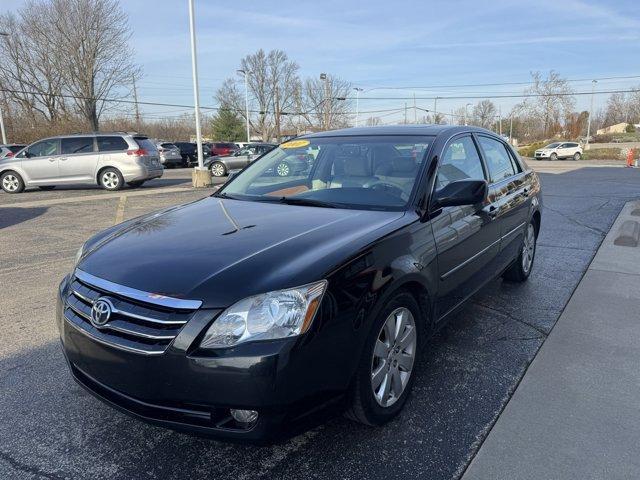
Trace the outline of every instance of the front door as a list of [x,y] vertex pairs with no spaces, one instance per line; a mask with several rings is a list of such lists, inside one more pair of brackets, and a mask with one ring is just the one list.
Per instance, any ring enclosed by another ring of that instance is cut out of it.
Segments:
[[59,160],[59,139],[48,139],[36,143],[32,145],[25,150],[20,157],[22,158],[22,167],[28,177],[28,182],[43,185],[49,183],[53,184],[59,182],[59,172],[58,168]]
[[[496,274],[495,262],[499,249],[500,234],[498,225],[494,222],[496,206],[488,200],[480,205],[473,205],[446,207],[431,222],[438,255],[438,271],[437,318],[442,319]],[[488,179],[476,144],[470,133],[451,139],[443,151],[434,188],[437,190],[454,181],[468,179]]]
[[74,137],[61,138],[61,152],[59,166],[60,180],[67,183],[80,182],[92,182],[95,178],[97,165],[99,157],[94,148],[94,137],[90,136]]

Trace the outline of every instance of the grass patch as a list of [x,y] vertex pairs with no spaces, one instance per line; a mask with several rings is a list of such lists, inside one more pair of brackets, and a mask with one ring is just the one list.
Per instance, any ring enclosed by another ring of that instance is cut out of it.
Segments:
[[592,148],[583,152],[582,158],[586,160],[603,160],[614,159],[618,160],[623,159],[623,153],[621,148]]
[[544,141],[540,141],[518,148],[518,151],[521,156],[528,157],[534,157],[535,151],[547,145],[550,142]]

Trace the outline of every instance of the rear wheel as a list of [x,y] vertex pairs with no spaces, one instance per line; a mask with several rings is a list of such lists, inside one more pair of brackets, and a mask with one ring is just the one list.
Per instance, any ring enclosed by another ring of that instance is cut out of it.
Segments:
[[124,183],[123,177],[119,170],[112,168],[106,168],[100,172],[99,177],[99,182],[102,187],[106,190],[115,191],[121,189]]
[[19,193],[23,191],[25,187],[24,182],[19,174],[12,171],[8,171],[1,174],[0,177],[0,184],[3,190],[8,193]]
[[225,175],[227,173],[225,165],[221,162],[214,162],[210,167],[212,175],[216,177],[221,177]]
[[520,253],[517,259],[511,267],[503,273],[503,279],[514,282],[523,282],[527,280],[531,272],[535,256],[537,235],[536,234],[536,229],[533,223],[529,222],[526,227],[524,239]]
[[577,161],[581,159],[581,156],[580,152],[576,152],[573,156],[573,160],[576,161]]
[[421,325],[423,324],[418,305],[412,295],[406,292],[401,292],[392,298],[376,318],[363,352],[351,393],[351,405],[345,415],[351,419],[369,425],[381,425],[393,419],[402,409],[412,388],[415,375],[415,368],[421,340]]

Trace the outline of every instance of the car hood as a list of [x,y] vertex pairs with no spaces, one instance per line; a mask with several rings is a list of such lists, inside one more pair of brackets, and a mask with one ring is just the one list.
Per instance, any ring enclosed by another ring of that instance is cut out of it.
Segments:
[[155,294],[199,300],[207,307],[225,307],[244,297],[258,293],[300,285],[324,278],[342,262],[376,239],[400,227],[405,212],[389,212],[326,208],[233,200],[209,197],[202,200],[130,221],[95,237],[86,244],[84,256],[78,265],[81,270],[115,283]]

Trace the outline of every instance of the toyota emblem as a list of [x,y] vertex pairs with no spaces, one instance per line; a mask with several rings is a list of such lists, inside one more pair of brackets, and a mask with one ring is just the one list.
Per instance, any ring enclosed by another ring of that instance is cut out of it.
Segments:
[[106,299],[100,298],[93,305],[91,312],[91,322],[96,328],[100,328],[104,326],[109,320],[113,309],[113,307],[110,301]]

